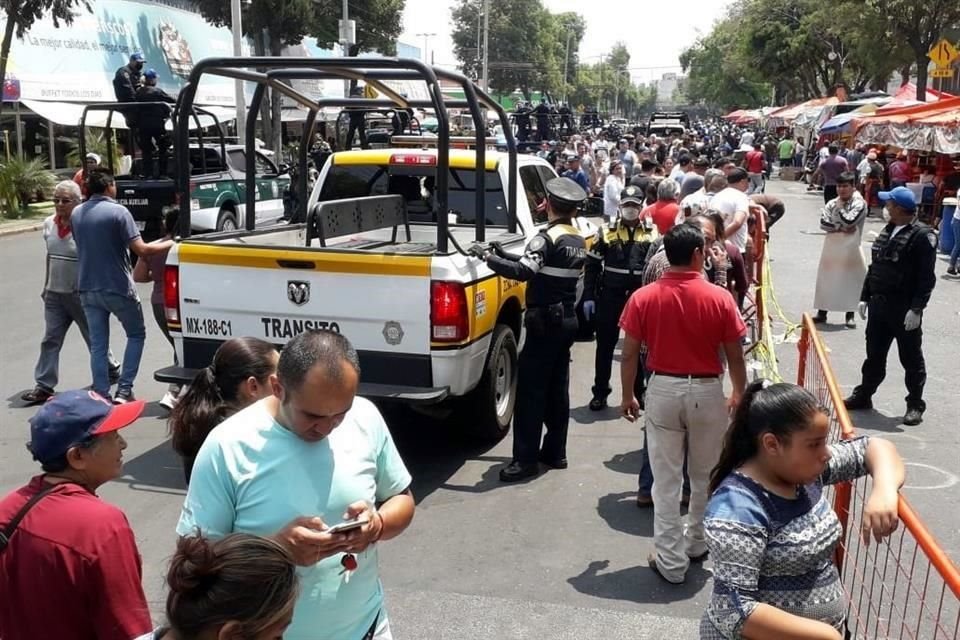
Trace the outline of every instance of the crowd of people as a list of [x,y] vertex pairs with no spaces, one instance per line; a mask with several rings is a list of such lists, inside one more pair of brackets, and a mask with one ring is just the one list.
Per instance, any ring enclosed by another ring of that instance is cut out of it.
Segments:
[[[361,373],[358,355],[345,337],[326,330],[293,337],[281,352],[257,338],[231,338],[186,389],[170,389],[170,432],[189,488],[175,530],[179,536],[167,576],[166,620],[156,628],[145,600],[137,542],[123,512],[97,497],[97,489],[120,475],[125,442],[119,431],[137,420],[145,405],[132,394],[146,331],[135,281],[157,283],[171,236],[144,244],[128,212],[114,201],[114,178],[102,169],[86,171],[87,202],[73,180],[57,184],[56,212],[44,227],[48,269],[43,292],[47,325],[34,388],[23,400],[43,405],[31,420],[29,449],[42,472],[0,501],[0,638],[70,637],[153,640],[223,637],[392,639],[379,571],[378,544],[402,534],[415,514],[410,475],[376,406],[356,395]],[[904,467],[892,445],[876,437],[828,445],[829,421],[810,392],[794,385],[746,381],[744,304],[753,278],[752,224],[762,218],[767,230],[785,214],[784,202],[762,191],[768,166],[763,146],[741,136],[741,158],[719,153],[728,142],[699,132],[686,137],[620,139],[614,149],[588,135],[569,138],[562,176],[547,182],[547,225],[531,238],[521,255],[475,249],[496,274],[526,282],[525,344],[520,356],[512,460],[499,471],[502,482],[528,481],[548,469],[567,469],[570,349],[578,331],[577,286],[583,273],[583,316],[597,328],[591,411],[608,407],[615,347],[623,331],[619,387],[621,416],[646,427],[636,506],[654,509],[654,551],[646,562],[667,584],[682,584],[691,563],[714,560],[714,587],[700,626],[700,638],[842,637],[844,609],[840,582],[832,557],[841,536],[840,523],[823,494],[823,486],[869,474],[874,478],[864,517],[865,532],[880,538],[894,531]],[[814,301],[820,322],[839,310],[850,325],[852,305],[867,319],[867,353],[863,382],[846,402],[850,409],[866,408],[884,376],[887,350],[896,338],[907,374],[907,425],[919,422],[924,410],[920,320],[931,291],[930,230],[916,221],[916,203],[907,189],[879,192],[891,221],[874,244],[871,268],[856,260],[866,207],[850,171],[840,171],[820,223],[827,234]],[[76,322],[90,347],[91,390],[56,392],[58,354],[68,327]],[[588,246],[573,220],[591,194],[602,194],[607,222]],[[128,338],[121,365],[108,350],[110,315],[117,316]],[[155,319],[164,328],[160,298],[153,297]],[[832,273],[838,256],[847,258],[840,275]],[[40,590],[48,594],[40,606],[30,595]],[[141,257],[134,270],[130,250]]]

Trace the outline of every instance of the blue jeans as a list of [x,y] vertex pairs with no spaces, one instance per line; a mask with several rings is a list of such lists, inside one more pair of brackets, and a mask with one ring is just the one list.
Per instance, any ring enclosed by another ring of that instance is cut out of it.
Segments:
[[110,394],[108,355],[109,347],[110,315],[116,316],[124,329],[127,339],[117,391],[131,391],[139,368],[145,341],[145,328],[140,300],[108,292],[94,291],[81,293],[81,301],[89,328],[91,344],[91,368],[94,391],[106,397]]
[[[53,393],[58,382],[59,364],[59,355],[66,335],[72,324],[76,324],[85,343],[90,349],[90,339],[87,322],[78,293],[43,292],[45,332],[41,342],[40,353],[35,369],[34,376],[37,387]],[[112,353],[108,350],[107,355],[109,373],[111,377],[119,375],[120,365],[114,358]]]
[[951,221],[951,228],[954,238],[954,244],[951,251],[949,265],[955,268],[960,260],[960,219],[953,217]]

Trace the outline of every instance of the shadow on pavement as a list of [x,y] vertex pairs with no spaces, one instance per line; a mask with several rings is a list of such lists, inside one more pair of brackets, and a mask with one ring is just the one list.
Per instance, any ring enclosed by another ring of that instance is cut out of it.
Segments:
[[610,420],[618,415],[618,408],[615,406],[611,406],[599,411],[594,411],[589,408],[589,403],[578,407],[571,407],[570,416],[576,423],[586,425]]
[[609,460],[603,462],[604,466],[612,471],[627,474],[638,475],[640,471],[642,463],[642,448],[637,450],[620,454],[616,454]]
[[636,506],[636,490],[627,492],[613,493],[598,498],[597,514],[613,529],[627,534],[649,538],[653,538],[653,519],[654,513],[652,508],[641,509]]
[[609,560],[596,560],[591,562],[582,573],[567,580],[578,592],[600,598],[640,603],[666,604],[696,598],[711,575],[702,565],[692,563],[687,572],[685,584],[671,585],[662,580],[646,564],[607,573],[600,573],[609,567]]
[[[411,489],[417,501],[421,501],[440,488],[458,492],[481,493],[506,486],[499,482],[498,475],[500,467],[510,462],[509,458],[485,455],[496,446],[497,442],[484,442],[471,438],[464,428],[451,419],[426,416],[399,405],[379,406],[384,415],[400,454],[413,478]],[[469,461],[481,461],[490,463],[489,468],[484,471],[479,481],[472,485],[450,484],[450,479]]]
[[894,417],[884,415],[875,410],[868,410],[864,411],[851,411],[850,415],[856,429],[868,429],[892,433],[902,433],[905,431],[902,427],[903,416]]
[[180,458],[173,450],[169,438],[152,449],[124,463],[123,475],[113,482],[127,484],[131,490],[159,493],[185,494],[186,490]]

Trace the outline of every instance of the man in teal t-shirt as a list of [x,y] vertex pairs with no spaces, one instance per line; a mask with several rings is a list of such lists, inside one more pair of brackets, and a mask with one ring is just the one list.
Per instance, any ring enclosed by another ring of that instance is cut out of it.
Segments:
[[[216,538],[237,531],[272,537],[290,550],[300,568],[300,593],[292,623],[283,637],[296,640],[390,640],[391,636],[379,574],[376,542],[398,536],[411,522],[414,510],[410,475],[401,459],[382,416],[372,403],[356,396],[360,376],[357,354],[346,338],[329,331],[313,331],[297,336],[282,349],[276,377],[270,380],[275,394],[228,418],[211,433],[199,451],[177,529],[179,536],[202,533]],[[368,523],[347,533],[328,533],[325,529],[355,517]]]

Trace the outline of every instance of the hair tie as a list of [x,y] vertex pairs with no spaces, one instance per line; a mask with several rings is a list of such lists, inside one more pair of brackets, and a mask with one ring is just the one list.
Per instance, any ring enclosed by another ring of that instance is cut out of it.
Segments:
[[769,388],[773,383],[773,382],[768,379],[763,379],[761,382],[761,389],[765,390]]

